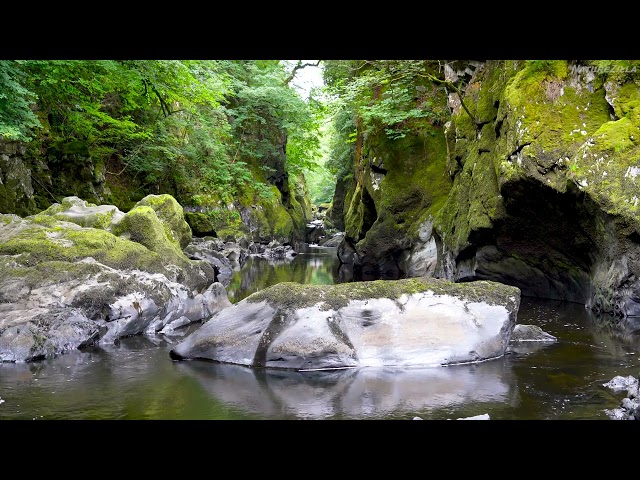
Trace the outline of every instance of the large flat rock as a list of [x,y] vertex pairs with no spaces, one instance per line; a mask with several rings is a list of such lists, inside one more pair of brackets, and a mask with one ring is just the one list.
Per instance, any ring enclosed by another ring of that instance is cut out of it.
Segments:
[[177,345],[170,353],[173,359],[202,359],[247,366],[302,370],[380,366],[423,367],[482,361],[499,357],[504,354],[516,322],[520,296],[519,288],[488,281],[457,283],[431,278],[414,278],[399,280],[382,280],[333,285],[304,285],[286,282],[278,284],[256,293],[212,316],[207,322]]

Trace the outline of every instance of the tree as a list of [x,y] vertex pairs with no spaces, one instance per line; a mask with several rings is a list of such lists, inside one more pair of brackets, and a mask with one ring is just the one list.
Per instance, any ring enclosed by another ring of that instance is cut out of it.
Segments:
[[25,74],[21,67],[21,62],[13,60],[0,60],[0,137],[10,140],[30,141],[34,133],[41,125],[33,109],[38,96],[25,86],[26,82]]

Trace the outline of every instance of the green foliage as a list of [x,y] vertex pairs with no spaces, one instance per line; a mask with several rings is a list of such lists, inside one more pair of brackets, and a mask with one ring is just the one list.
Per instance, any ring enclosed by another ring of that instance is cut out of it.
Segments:
[[305,102],[296,91],[285,84],[286,72],[282,63],[278,61],[246,62],[230,62],[228,69],[234,77],[234,93],[227,108],[231,125],[232,139],[231,146],[233,158],[240,158],[264,166],[268,166],[281,155],[280,148],[283,132],[286,136],[287,171],[293,175],[316,167],[316,161],[320,146],[318,131],[323,113],[322,105],[312,100]]
[[382,60],[378,61],[328,61],[325,70],[325,81],[334,95],[351,108],[354,114],[362,123],[362,131],[371,133],[384,132],[389,139],[400,139],[417,130],[422,120],[435,125],[444,123],[448,115],[443,102],[433,101],[438,96],[444,93],[442,87],[434,85],[433,80],[438,72],[439,63],[433,61],[403,60]]
[[334,138],[333,134],[332,123],[326,122],[320,130],[321,134],[321,156],[318,162],[319,168],[306,172],[306,176],[310,199],[312,204],[330,203],[334,193],[336,181],[335,172],[328,165],[330,159],[331,143]]
[[333,129],[330,139],[328,159],[325,164],[329,171],[338,178],[343,179],[352,172],[352,158],[355,148],[352,140],[355,135],[355,129],[356,129],[353,112],[344,105],[335,114],[333,118]]
[[10,140],[28,141],[32,139],[33,132],[41,126],[32,108],[37,98],[34,92],[25,87],[26,77],[20,66],[20,62],[11,60],[0,60],[0,137]]
[[48,61],[24,61],[23,66],[38,97],[38,110],[53,143],[75,141],[83,142],[87,146],[89,154],[98,158],[105,158],[114,152],[118,143],[149,138],[150,132],[135,121],[132,116],[136,109],[140,107],[139,99],[133,93],[135,89],[130,72],[119,62],[110,60],[104,61],[46,60]]
[[[28,151],[35,161],[46,163],[52,170],[89,172],[97,186],[105,177],[111,193],[105,192],[105,198],[116,198],[124,205],[149,193],[171,193],[184,205],[221,206],[242,200],[243,204],[265,200],[279,203],[272,186],[287,172],[292,179],[317,167],[321,156],[319,128],[326,113],[324,105],[313,96],[305,101],[288,83],[287,63],[276,60],[243,61],[223,60],[2,60],[0,64],[0,136],[10,140],[31,141]],[[70,182],[49,182],[43,179],[42,186],[47,195],[63,196],[76,194]]]

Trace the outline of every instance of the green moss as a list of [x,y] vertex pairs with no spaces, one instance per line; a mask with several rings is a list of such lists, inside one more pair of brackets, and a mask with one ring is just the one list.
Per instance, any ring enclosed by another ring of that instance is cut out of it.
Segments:
[[[449,140],[449,166],[453,171],[458,170],[450,196],[436,217],[436,228],[447,245],[455,252],[469,244],[471,235],[489,228],[505,214],[500,194],[509,184],[525,177],[532,178],[560,192],[566,191],[568,181],[593,194],[603,206],[608,203],[607,197],[616,198],[617,192],[624,190],[621,184],[630,180],[622,180],[628,168],[634,165],[636,126],[635,107],[640,99],[637,86],[624,85],[615,92],[620,113],[625,112],[624,119],[610,122],[610,109],[601,77],[596,77],[589,86],[571,79],[569,64],[565,61],[554,61],[488,62],[482,74],[478,77],[479,85],[468,91],[467,103],[484,123],[480,131],[469,122],[469,117],[462,110],[453,116],[451,131],[457,134]],[[629,189],[623,201],[624,209],[631,211],[637,202]],[[497,109],[492,123],[491,105]]]
[[[640,130],[637,118],[633,119],[626,117],[616,121],[611,121],[604,124],[594,133],[593,137],[600,151],[610,151],[617,154],[634,147],[637,146],[640,140]],[[632,116],[636,117],[636,113]]]
[[204,213],[198,212],[185,212],[185,220],[189,225],[192,231],[192,235],[201,237],[207,235],[211,235],[215,236],[215,228],[213,223],[211,217]]
[[173,259],[181,257],[181,251],[178,245],[169,237],[170,233],[166,224],[161,223],[157,216],[155,210],[148,206],[137,206],[128,212],[120,222],[112,228],[114,234],[142,245],[151,251],[157,253],[166,258]]
[[0,214],[0,222],[5,225],[7,225],[19,219],[19,218],[21,218],[16,215],[12,214]]
[[18,261],[27,266],[32,266],[51,261],[66,262],[74,262],[89,257],[114,268],[123,269],[146,269],[150,271],[163,271],[163,265],[161,256],[136,243],[119,238],[106,231],[95,229],[74,229],[57,227],[49,229],[34,226],[26,228],[0,245],[0,255],[18,255]]
[[27,218],[29,218],[36,224],[46,227],[53,227],[59,222],[55,218],[46,214],[38,214]]
[[623,83],[637,79],[640,71],[640,61],[628,59],[622,60],[592,60],[588,62],[600,76],[605,77],[607,82]]
[[291,216],[285,207],[281,204],[281,194],[275,186],[271,186],[273,195],[273,199],[263,199],[257,204],[257,208],[254,210],[258,224],[258,230],[262,238],[272,238],[281,241],[290,241],[294,230],[294,224]]
[[106,230],[111,227],[111,223],[115,214],[116,210],[114,209],[103,213],[96,213],[93,221],[91,227]]
[[503,173],[508,175],[513,173],[513,169],[520,170],[521,165],[514,165],[509,156],[524,144],[531,143],[526,152],[529,157],[543,161],[548,157],[555,162],[579,148],[601,125],[609,120],[609,106],[605,98],[602,82],[596,79],[591,92],[586,87],[570,83],[566,77],[566,61],[552,61],[554,67],[549,70],[536,70],[529,64],[517,73],[504,89],[502,116],[505,131],[509,134],[508,138],[502,139],[503,159]]
[[357,241],[364,237],[363,229],[365,213],[365,206],[362,202],[362,196],[363,188],[361,184],[357,184],[353,193],[350,197],[349,205],[345,214],[345,235],[349,238],[353,239]]
[[294,229],[294,225],[292,217],[284,207],[279,206],[274,208],[273,225],[273,237],[278,239],[281,238],[288,238],[290,239]]
[[493,162],[492,156],[478,153],[472,150],[465,164],[462,172],[457,175],[451,192],[443,206],[435,216],[434,226],[443,240],[453,251],[458,252],[468,245],[470,235],[483,229],[490,229],[495,221],[504,216],[504,209],[499,191],[498,180]]
[[640,93],[635,82],[632,78],[628,83],[617,87],[613,102],[617,113],[624,116],[617,120],[604,122],[575,153],[570,159],[567,176],[595,199],[607,213],[625,218],[626,230],[640,232],[640,194],[638,190],[640,179],[638,175],[640,151],[640,107]]
[[265,301],[275,308],[295,309],[309,307],[319,304],[322,310],[335,310],[347,306],[350,301],[383,298],[397,300],[403,295],[409,295],[431,290],[436,294],[444,294],[456,296],[474,302],[486,302],[490,304],[507,304],[516,305],[520,298],[520,290],[516,287],[504,285],[494,282],[480,281],[464,283],[455,283],[444,280],[432,278],[413,278],[397,280],[380,280],[327,285],[312,285],[289,282],[280,283],[255,293],[246,298],[249,303]]
[[106,189],[103,197],[105,203],[117,206],[121,211],[126,212],[135,206],[136,202],[141,200],[142,196],[139,192],[119,185],[110,183]]
[[[103,212],[105,213],[95,212],[87,212],[87,214],[83,216],[74,216],[66,215],[65,212],[56,213],[51,219],[71,222],[87,228],[95,228],[107,230],[111,227],[111,223],[116,212],[116,206],[111,210]],[[43,219],[38,221],[45,226],[45,220]],[[39,215],[39,217],[45,217],[45,215]]]
[[136,204],[134,208],[139,207],[149,207],[154,210],[158,218],[166,228],[167,238],[177,246],[182,249],[186,247],[191,240],[192,236],[191,230],[186,220],[185,222],[183,209],[173,196],[166,194],[161,195],[149,195],[145,197]]
[[[72,280],[77,279],[88,278],[95,275],[101,271],[101,267],[95,264],[83,262],[77,262],[73,263],[65,261],[55,260],[45,260],[32,266],[24,265],[16,265],[15,260],[4,257],[0,257],[0,277],[4,279],[19,279],[25,283],[29,288],[39,288],[51,285],[57,285]],[[0,298],[2,298],[2,292],[0,292]]]

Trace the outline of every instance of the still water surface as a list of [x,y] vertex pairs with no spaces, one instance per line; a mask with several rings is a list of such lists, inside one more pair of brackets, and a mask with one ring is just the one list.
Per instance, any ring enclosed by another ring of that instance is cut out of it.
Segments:
[[[617,408],[626,393],[614,392],[602,385],[617,375],[637,376],[640,371],[640,335],[615,331],[596,321],[582,305],[523,297],[517,323],[537,325],[560,340],[553,344],[526,344],[511,347],[503,358],[471,365],[412,369],[370,368],[317,372],[267,371],[201,361],[173,362],[168,352],[183,336],[137,336],[121,340],[118,345],[92,348],[33,363],[0,363],[0,419],[105,419],[244,419],[273,420],[302,419],[405,419],[446,420],[488,414],[492,420],[610,420],[605,410]],[[341,281],[334,248],[312,248],[289,261],[276,262],[251,257],[240,272],[236,272],[228,289],[230,299],[235,303],[253,292],[277,282],[287,281],[328,284]],[[194,325],[179,333],[186,335],[198,326]]]

